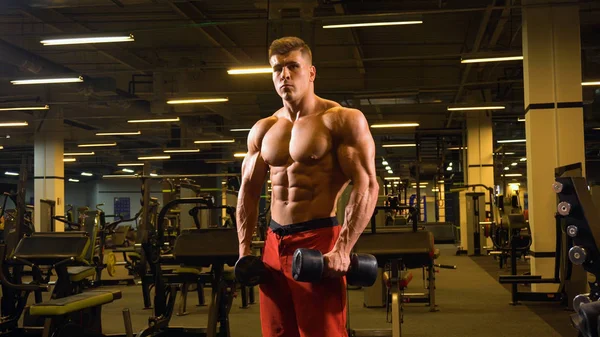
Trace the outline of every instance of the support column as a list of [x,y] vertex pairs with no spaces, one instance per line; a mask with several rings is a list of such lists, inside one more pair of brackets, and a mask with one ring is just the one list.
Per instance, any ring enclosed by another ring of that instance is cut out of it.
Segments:
[[[34,222],[36,232],[41,231],[40,224],[42,224],[40,199],[47,199],[55,201],[55,215],[59,216],[64,214],[64,165],[63,158],[64,154],[63,131],[63,124],[62,111],[52,110],[47,112],[42,120],[41,125],[37,125],[37,131],[35,135],[34,146]],[[55,231],[64,231],[64,226],[59,222],[55,222]]]
[[[526,117],[527,181],[529,200],[529,219],[533,238],[531,263],[531,273],[546,278],[553,277],[556,233],[555,226],[556,196],[551,187],[554,180],[554,169],[559,166],[580,162],[585,166],[582,91],[581,87],[580,34],[579,7],[575,0],[572,5],[551,5],[548,1],[530,0],[524,3],[523,17],[524,91]],[[557,291],[557,285],[532,285],[533,291]]]
[[[493,144],[491,113],[486,111],[470,111],[466,113],[467,139],[467,165],[465,181],[465,185],[471,185],[480,184],[494,188]],[[465,249],[473,238],[473,233],[468,233],[466,229],[461,229],[461,246]],[[489,193],[484,187],[476,187],[475,192],[485,193],[486,210],[491,212]],[[490,246],[492,242],[482,242],[482,246]],[[461,202],[461,207],[465,207]]]

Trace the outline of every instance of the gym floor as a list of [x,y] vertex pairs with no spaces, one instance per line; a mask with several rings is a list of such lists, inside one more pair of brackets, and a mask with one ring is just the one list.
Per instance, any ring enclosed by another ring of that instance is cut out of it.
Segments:
[[[413,304],[405,305],[403,331],[404,336],[425,337],[435,336],[456,337],[481,336],[483,332],[486,337],[513,336],[521,335],[526,331],[529,336],[556,336],[569,337],[576,336],[577,332],[570,326],[569,313],[557,304],[538,303],[516,306],[509,305],[510,293],[506,287],[498,283],[497,275],[508,273],[508,269],[500,271],[495,261],[490,256],[476,257],[455,256],[456,248],[452,245],[438,245],[442,253],[437,263],[458,265],[458,270],[442,269],[437,275],[437,296],[438,312],[429,312],[429,308],[422,304]],[[130,308],[134,333],[146,327],[151,310],[143,310],[141,290],[140,286],[117,286],[123,293],[123,298],[103,307],[103,328],[105,333],[120,333],[124,331],[122,315],[123,308]],[[363,307],[363,290],[350,290],[350,317],[352,329],[375,329],[390,328],[391,324],[386,322],[386,308],[369,309]],[[241,300],[238,296],[234,301],[234,306],[230,312],[231,335],[235,337],[255,337],[260,335],[259,304],[255,304],[248,309],[240,309]],[[190,293],[188,300],[188,316],[174,316],[171,322],[171,326],[205,327],[207,319],[207,307],[196,307],[197,299],[194,293]],[[417,269],[407,292],[420,292],[422,287],[421,274]]]

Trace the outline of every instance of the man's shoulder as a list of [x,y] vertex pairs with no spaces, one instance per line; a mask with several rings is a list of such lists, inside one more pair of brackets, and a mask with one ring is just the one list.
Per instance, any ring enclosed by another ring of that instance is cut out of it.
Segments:
[[331,119],[335,121],[338,126],[343,127],[347,125],[351,125],[357,123],[359,123],[365,120],[365,116],[361,111],[357,109],[340,106],[335,106],[330,108],[326,111],[326,115],[330,116]]

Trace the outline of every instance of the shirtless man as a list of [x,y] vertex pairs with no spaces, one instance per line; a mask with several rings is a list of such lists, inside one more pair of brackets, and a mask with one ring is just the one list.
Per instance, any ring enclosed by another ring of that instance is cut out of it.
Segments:
[[[335,102],[318,97],[314,92],[315,69],[309,47],[300,38],[286,37],[274,41],[269,50],[270,63],[273,69],[272,79],[276,90],[282,99],[283,107],[270,117],[259,120],[250,131],[247,142],[248,151],[242,165],[242,181],[238,197],[237,218],[240,257],[250,255],[252,236],[257,220],[259,199],[268,172],[272,183],[271,214],[272,220],[269,227],[263,257],[269,275],[260,286],[260,305],[262,332],[264,337],[284,336],[295,337],[346,336],[346,284],[344,275],[349,267],[351,250],[368,223],[376,205],[379,187],[376,179],[374,142],[365,117],[359,110],[344,108]],[[319,249],[325,256],[325,279],[316,283],[295,282],[291,274],[292,255],[297,248]],[[351,180],[353,185],[342,226],[338,224],[336,217],[337,199]]]

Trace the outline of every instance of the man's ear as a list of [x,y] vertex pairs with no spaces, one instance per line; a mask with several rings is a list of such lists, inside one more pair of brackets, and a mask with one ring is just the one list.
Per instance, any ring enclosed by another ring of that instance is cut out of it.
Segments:
[[314,82],[314,81],[316,77],[316,69],[314,65],[311,65],[310,68],[310,81],[313,82]]

